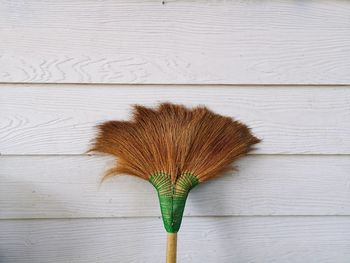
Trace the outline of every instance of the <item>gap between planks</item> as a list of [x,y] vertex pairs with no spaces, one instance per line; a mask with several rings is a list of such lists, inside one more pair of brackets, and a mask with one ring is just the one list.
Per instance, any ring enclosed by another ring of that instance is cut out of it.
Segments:
[[193,83],[195,84],[187,83],[136,83],[103,83],[95,82],[87,83],[65,82],[63,83],[55,82],[2,82],[0,81],[0,85],[12,85],[23,86],[27,85],[44,86],[51,86],[49,85],[60,86],[72,85],[79,86],[94,86],[98,85],[101,86],[128,86],[133,87],[138,86],[136,87],[145,86],[171,86],[186,87],[190,86],[197,87],[202,87],[200,86],[207,87],[217,86],[224,87],[247,87],[245,88],[253,87],[251,88],[258,87],[324,87],[328,88],[337,87],[346,87],[350,88],[350,83],[344,84],[331,84],[333,83],[326,84],[308,83],[288,84],[282,83],[278,84],[274,83],[273,84],[265,83],[254,83],[246,84],[248,83],[242,84],[237,83],[227,84],[223,84],[207,83],[201,84]]
[[[339,153],[335,154],[325,153],[276,153],[249,153],[246,155],[256,157],[269,156],[273,157],[274,156],[291,156],[289,157],[296,156],[304,157],[307,156],[322,156],[327,157],[327,156],[331,157],[338,156],[350,156],[350,153]],[[69,154],[65,153],[61,154],[12,154],[1,154],[0,152],[0,158],[4,157],[8,158],[13,157],[85,157],[83,156],[90,157],[94,156],[99,157],[104,156],[108,156],[110,155],[90,154]]]
[[[350,215],[208,215],[210,216],[205,215],[189,216],[184,215],[183,218],[206,218],[210,219],[221,218],[326,218],[343,218],[350,217]],[[42,217],[34,218],[8,218],[0,219],[1,222],[8,221],[24,221],[22,220],[29,221],[33,221],[42,220],[40,221],[49,220],[105,220],[129,219],[137,218],[140,219],[161,219],[161,216],[123,216],[121,217],[74,217],[70,218],[66,217],[58,217],[40,218]]]

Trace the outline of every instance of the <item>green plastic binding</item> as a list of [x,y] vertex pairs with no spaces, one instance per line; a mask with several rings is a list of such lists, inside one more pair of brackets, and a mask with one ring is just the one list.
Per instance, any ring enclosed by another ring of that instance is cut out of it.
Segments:
[[149,179],[150,183],[155,187],[158,193],[163,222],[165,227],[166,231],[170,233],[177,233],[180,227],[187,198],[189,191],[199,183],[198,179],[191,173],[184,173],[180,175],[177,179],[175,183],[171,183],[171,176],[163,172],[155,172]]

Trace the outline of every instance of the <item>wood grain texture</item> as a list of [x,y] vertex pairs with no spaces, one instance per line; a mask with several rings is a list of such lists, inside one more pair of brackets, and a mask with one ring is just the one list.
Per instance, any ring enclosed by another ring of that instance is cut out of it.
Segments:
[[[199,186],[192,191],[188,199],[178,243],[178,260],[182,263],[216,262],[225,263],[349,263],[350,257],[350,88],[350,9],[350,1],[302,1],[156,1],[152,0],[54,1],[0,1],[0,262],[9,263],[98,263],[130,262],[157,263],[164,262],[166,240],[155,191],[148,182],[122,175],[100,185],[102,174],[113,162],[113,158],[85,155],[89,144],[95,133],[94,125],[107,120],[129,118],[131,104],[154,105],[162,100],[190,105],[204,104],[221,114],[233,116],[249,125],[263,141],[255,152],[237,163],[239,171]],[[97,85],[108,84],[187,84],[183,85]]]
[[150,85],[142,86],[114,85],[108,86],[88,85],[20,85],[2,84],[0,88],[1,92],[0,101],[0,151],[2,155],[11,154],[82,154],[88,150],[90,142],[95,135],[95,125],[107,120],[125,119],[129,117],[132,104],[142,104],[150,106],[162,101],[170,101],[191,106],[201,104],[205,104],[211,109],[223,115],[233,116],[249,125],[255,135],[264,141],[257,146],[257,153],[280,154],[298,154],[302,153],[319,154],[350,154],[350,89],[346,87],[260,87],[248,86],[244,87],[222,86],[158,86]]
[[[113,162],[111,158],[77,156],[45,157],[29,157],[0,157],[0,219],[39,218],[120,217],[161,216],[156,192],[149,182],[130,176],[123,176],[115,177],[100,185],[100,180],[103,173]],[[350,156],[262,156],[258,155],[245,158],[236,163],[240,171],[233,174],[228,174],[218,179],[201,184],[191,191],[186,205],[185,216],[208,216],[247,215],[251,216],[272,215],[350,215]]]
[[209,84],[350,84],[350,22],[349,18],[350,6],[349,1],[303,1],[163,1],[146,0],[128,1],[38,1],[32,0],[23,2],[2,0],[0,11],[0,82],[90,83],[126,83]]
[[[183,226],[178,235],[178,261],[184,263],[197,263],[201,262],[214,263],[218,262],[223,263],[306,263],[346,263],[350,261],[350,230],[349,217],[247,217],[240,218],[219,217],[215,218],[184,218]],[[64,263],[68,262],[83,263],[99,262],[97,263],[132,262],[157,263],[164,262],[166,237],[160,218],[129,218],[126,219],[31,220],[0,220],[0,261],[8,263]]]

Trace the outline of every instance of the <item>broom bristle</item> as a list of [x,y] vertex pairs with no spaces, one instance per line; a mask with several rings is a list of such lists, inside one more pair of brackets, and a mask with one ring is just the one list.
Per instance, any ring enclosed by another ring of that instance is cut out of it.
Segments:
[[117,165],[107,172],[107,176],[124,173],[136,176],[150,181],[157,190],[165,229],[171,233],[177,232],[180,227],[187,197],[190,190],[199,183],[210,179],[229,169],[232,162],[249,151],[252,145],[260,141],[251,134],[249,128],[243,124],[230,118],[216,114],[204,107],[189,109],[181,105],[162,103],[155,109],[139,106],[134,106],[133,121],[110,121],[99,126],[99,133],[91,151],[96,151],[113,155],[118,159]]
[[229,168],[231,163],[250,150],[252,145],[261,141],[253,136],[247,126],[230,118],[216,114],[204,107],[197,107],[193,109],[189,109],[181,105],[162,103],[155,109],[139,106],[134,106],[133,121],[109,121],[99,126],[99,133],[91,150],[114,155],[118,160],[116,166],[108,171],[106,175],[128,174],[140,177],[148,181],[152,174],[160,172],[170,175],[172,183],[176,181],[182,173],[191,173],[201,182],[211,179]]

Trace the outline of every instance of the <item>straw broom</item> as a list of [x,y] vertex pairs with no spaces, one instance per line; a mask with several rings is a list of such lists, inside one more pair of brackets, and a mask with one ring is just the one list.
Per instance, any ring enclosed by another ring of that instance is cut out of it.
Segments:
[[118,174],[127,174],[137,176],[150,182],[157,189],[164,226],[168,233],[167,240],[166,263],[176,263],[177,233],[180,227],[187,197],[190,190],[198,184],[213,178],[230,169],[231,163],[251,150],[251,146],[261,141],[250,133],[249,128],[243,124],[230,118],[216,114],[204,107],[189,109],[183,106],[169,103],[162,103],[155,109],[142,106],[134,106],[133,117],[131,121],[110,121],[98,126],[99,132],[91,151],[105,153],[115,156],[118,161],[114,167],[107,171],[106,177]]

